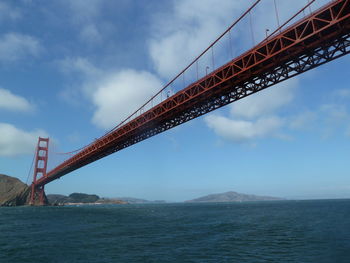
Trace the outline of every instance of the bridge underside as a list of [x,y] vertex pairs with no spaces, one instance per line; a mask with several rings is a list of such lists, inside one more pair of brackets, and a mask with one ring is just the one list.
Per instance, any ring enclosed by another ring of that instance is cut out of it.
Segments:
[[241,56],[235,59],[164,101],[137,118],[102,137],[51,171],[35,183],[38,186],[44,185],[68,173],[92,162],[188,121],[221,107],[250,95],[347,54],[350,52],[350,0],[340,0],[332,2],[315,13],[307,17],[268,40],[261,43]]

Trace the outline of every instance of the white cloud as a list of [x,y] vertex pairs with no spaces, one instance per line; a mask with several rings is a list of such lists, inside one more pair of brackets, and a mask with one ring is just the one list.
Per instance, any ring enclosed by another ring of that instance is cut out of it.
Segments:
[[39,136],[43,137],[47,137],[47,133],[41,130],[37,130],[29,132],[19,129],[12,125],[7,123],[0,123],[0,156],[8,157],[21,155],[26,154],[33,154],[37,141]]
[[231,23],[233,18],[237,16],[243,10],[247,3],[239,3],[228,0],[222,0],[219,5],[216,0],[196,0],[188,1],[182,0],[175,2],[173,13],[158,17],[154,22],[154,31],[149,43],[149,51],[156,70],[161,77],[169,78],[174,76],[207,47],[211,42],[217,38],[220,33],[224,31],[227,26]]
[[[174,2],[173,14],[166,14],[166,19],[156,19],[153,24],[153,34],[148,38],[150,56],[159,77],[167,77],[175,75],[180,69],[219,35],[232,20],[234,16],[243,10],[242,4],[233,3],[229,0],[222,0],[219,5],[213,0],[200,0],[188,1],[183,0]],[[151,73],[126,69],[122,70],[106,70],[96,67],[86,59],[79,58],[62,60],[61,67],[66,72],[79,72],[82,77],[81,90],[92,101],[96,108],[92,118],[93,123],[99,127],[106,128],[112,127],[142,105],[153,95],[161,89],[161,83],[157,76]],[[91,6],[86,5],[86,1],[69,1],[69,7],[76,15],[75,23],[81,29],[79,37],[94,39],[98,37],[98,27],[96,27],[99,17],[101,8],[100,1],[93,1]],[[193,13],[192,10],[199,10]]]
[[[92,119],[93,124],[101,128],[108,129],[114,127],[131,114],[141,106],[162,88],[162,82],[154,75],[145,71],[138,71],[130,69],[116,70],[104,70],[95,66],[88,60],[84,58],[67,58],[58,63],[63,71],[68,74],[73,72],[76,79],[76,73],[79,73],[82,78],[82,82],[80,86],[80,92],[87,98],[92,101],[95,108]],[[69,96],[75,93],[68,91]]]
[[95,89],[91,96],[96,109],[93,116],[93,123],[99,127],[104,128],[111,128],[117,125],[121,121],[136,110],[161,88],[162,84],[155,76],[145,71],[124,70],[118,72],[109,74],[102,79],[96,84]]
[[[222,0],[219,5],[216,0],[180,0],[173,2],[173,9],[168,13],[155,17],[152,26],[152,32],[148,39],[148,51],[156,72],[159,77],[168,79],[174,76],[213,41],[236,18],[252,3],[248,2],[239,3],[229,0]],[[161,88],[159,79],[150,73],[131,70],[107,71],[95,66],[86,59],[65,59],[64,68],[68,71],[79,71],[84,77],[82,88],[95,105],[96,110],[93,115],[93,124],[103,128],[109,128],[113,126],[144,103],[150,97]],[[227,119],[235,131],[233,137],[239,139],[238,131],[240,126],[249,137],[263,137],[267,129],[270,133],[273,128],[277,131],[283,122],[277,117],[273,117],[275,111],[290,103],[294,97],[294,91],[299,82],[294,78],[232,104],[231,111],[234,120]],[[86,6],[85,1],[69,1],[70,8],[77,14],[77,23],[82,29],[79,36],[94,39],[98,37],[99,32],[95,22],[101,10],[100,1],[93,1],[92,6]],[[248,39],[240,35],[246,35],[250,37],[250,33],[246,26],[246,21],[241,25],[241,29],[232,31],[233,36],[241,41],[233,46],[243,46],[247,48]],[[255,21],[261,22],[265,19],[268,25],[276,23],[272,15],[266,18],[266,6],[252,14],[258,16]],[[285,15],[286,11],[291,8],[284,2],[281,6],[281,16]],[[211,119],[211,129],[218,122]],[[266,128],[262,124],[262,120],[268,121]],[[250,128],[260,131],[245,132]],[[265,28],[259,34],[264,36]],[[220,65],[220,61],[215,62],[216,66]],[[241,135],[243,139],[247,135]],[[299,0],[299,4],[303,1]]]
[[0,37],[0,62],[7,62],[16,61],[21,59],[27,56],[37,56],[42,49],[39,42],[36,38],[27,35],[16,33],[8,33]]
[[274,86],[259,92],[251,95],[236,102],[232,103],[231,109],[231,113],[233,117],[243,118],[247,118],[249,119],[258,117],[264,115],[270,114],[280,108],[289,103],[293,100],[295,90],[298,85],[298,78],[293,78],[295,79],[290,79]]
[[267,89],[232,103],[230,109],[231,118],[217,115],[210,115],[204,119],[209,128],[213,129],[217,135],[231,141],[238,142],[242,142],[267,137],[276,137],[284,139],[288,137],[288,136],[281,134],[280,130],[286,123],[281,117],[274,116],[275,112],[284,106],[288,105],[293,99],[298,83],[298,79],[290,79]]
[[[189,1],[181,0],[174,3],[173,13],[158,17],[155,21],[155,29],[149,43],[149,52],[156,71],[161,77],[169,79],[175,75],[182,69],[212,42],[236,18],[251,4],[247,2],[243,4],[228,0],[220,1],[219,5],[215,0],[195,0]],[[295,89],[298,85],[298,80],[294,78],[243,99],[232,104],[230,108],[231,118],[217,115],[210,115],[205,118],[207,125],[223,138],[236,142],[245,141],[277,134],[279,130],[284,124],[281,118],[273,116],[275,112],[291,102],[294,98]],[[229,58],[228,49],[230,44],[234,52],[242,52],[252,45],[248,16],[232,32],[232,38],[240,39],[240,43],[235,42],[232,44],[227,37],[217,44],[213,50],[216,67]],[[272,32],[277,26],[276,19],[273,15],[265,16],[271,9],[271,3],[264,3],[252,12],[254,24],[255,41],[262,40],[265,36],[265,29],[269,28]],[[290,11],[290,4],[280,2],[279,7],[281,22],[289,18],[294,11]],[[198,62],[201,72],[207,65],[212,71],[211,51]],[[292,7],[298,9],[306,3],[300,0]],[[280,138],[284,136],[278,134]]]
[[277,117],[272,117],[274,116],[260,118],[256,121],[236,120],[221,116],[217,115],[209,115],[204,118],[207,124],[216,134],[225,139],[236,142],[245,142],[253,139],[266,137],[277,136],[276,132],[283,124],[283,120]]
[[0,110],[2,109],[14,111],[25,111],[25,112],[33,110],[34,106],[29,103],[25,98],[14,94],[10,91],[6,89],[0,88]]
[[[173,2],[174,6],[171,12],[157,16],[153,22],[152,36],[149,40],[149,52],[156,71],[161,77],[169,79],[177,74],[205,49],[212,42],[249,7],[253,3],[250,1],[243,1],[221,0],[219,4],[216,0],[179,0]],[[216,44],[214,48],[214,53],[215,67],[221,65],[229,60],[231,55],[229,45],[231,46],[235,55],[238,55],[252,47],[253,42],[249,24],[250,24],[249,14],[244,19],[235,26],[231,32],[232,41],[230,43],[227,35]],[[272,1],[261,1],[251,13],[253,23],[254,39],[255,44],[265,39],[266,29],[269,29],[271,34],[278,27]],[[304,6],[307,2],[304,0],[294,0],[292,7],[288,1],[277,1],[279,16],[279,24],[281,25]],[[212,71],[211,50],[203,57],[199,63],[200,70],[203,74],[207,65]],[[313,8],[319,7],[321,3],[315,3]],[[320,0],[316,2],[327,2],[327,0]],[[300,19],[303,13],[297,18]]]
[[85,76],[86,77],[90,76],[94,77],[94,78],[102,73],[101,70],[94,66],[88,59],[80,57],[72,58],[66,57],[68,58],[62,59],[64,60],[57,61],[57,63],[62,71],[63,72],[67,74],[75,73],[79,73]]
[[[278,85],[281,87],[272,87],[264,91],[235,102],[231,106],[231,118],[217,115],[209,115],[205,120],[209,128],[213,129],[216,134],[224,139],[236,142],[248,141],[269,136],[273,136],[282,139],[291,137],[282,133],[282,129],[287,129],[316,132],[321,135],[321,138],[326,139],[337,132],[350,136],[350,130],[348,125],[350,118],[350,114],[348,108],[345,104],[337,104],[330,101],[331,103],[318,106],[316,110],[305,110],[295,114],[288,114],[284,118],[273,116],[280,111],[282,107],[290,105],[293,100],[298,82],[297,78]],[[342,91],[336,93],[345,96],[347,92]]]

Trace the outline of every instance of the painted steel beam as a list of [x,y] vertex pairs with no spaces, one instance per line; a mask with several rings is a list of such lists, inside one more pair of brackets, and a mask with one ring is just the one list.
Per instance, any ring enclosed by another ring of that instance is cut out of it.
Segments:
[[237,58],[219,68],[208,75],[180,91],[135,119],[102,137],[55,168],[47,173],[47,176],[40,179],[36,182],[37,186],[44,185],[70,172],[122,149],[202,115],[276,84],[284,80],[312,69],[349,53],[350,49],[350,0],[337,0],[332,2],[284,30],[267,41],[262,42],[258,45]]

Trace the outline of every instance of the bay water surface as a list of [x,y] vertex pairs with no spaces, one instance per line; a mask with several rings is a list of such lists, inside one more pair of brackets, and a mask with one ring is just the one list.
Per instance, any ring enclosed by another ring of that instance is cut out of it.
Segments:
[[281,262],[350,263],[350,200],[317,200],[315,201],[292,201],[229,203],[193,203],[163,204],[86,206],[56,207],[20,207],[0,208],[0,263],[46,262],[217,262]]

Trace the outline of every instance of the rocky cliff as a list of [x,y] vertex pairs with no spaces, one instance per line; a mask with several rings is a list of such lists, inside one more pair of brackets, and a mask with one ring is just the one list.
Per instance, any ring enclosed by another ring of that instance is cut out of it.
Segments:
[[16,178],[0,174],[0,206],[12,206],[25,205],[27,202],[29,197],[30,191],[29,187],[18,179]]
[[[30,187],[22,182],[18,179],[14,177],[7,176],[7,175],[0,174],[0,206],[16,206],[27,205],[29,204],[30,192]],[[38,203],[37,197],[34,203]],[[45,201],[47,201],[46,196],[44,197]]]

